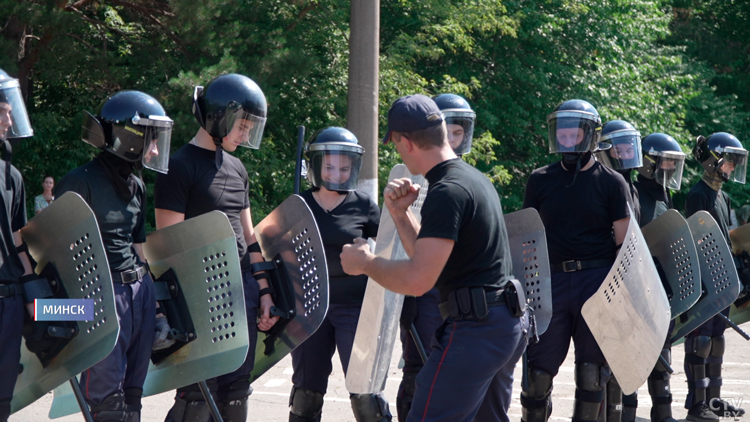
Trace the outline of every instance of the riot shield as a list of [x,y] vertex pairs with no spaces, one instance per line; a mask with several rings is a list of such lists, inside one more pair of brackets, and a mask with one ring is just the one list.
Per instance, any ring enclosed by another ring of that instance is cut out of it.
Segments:
[[740,285],[730,249],[717,223],[707,211],[700,211],[687,219],[698,252],[700,272],[702,284],[702,293],[697,303],[678,318],[674,329],[669,340],[674,343],[732,304],[737,298],[740,292]]
[[514,276],[524,284],[528,307],[533,311],[536,324],[537,335],[541,335],[547,330],[552,314],[551,274],[548,255],[545,228],[537,211],[531,207],[504,216],[512,259]]
[[89,368],[106,357],[114,348],[119,332],[119,327],[114,300],[114,292],[107,259],[95,216],[84,200],[74,192],[68,192],[56,200],[43,212],[34,217],[20,233],[28,245],[29,253],[37,263],[35,271],[42,274],[53,268],[66,297],[73,299],[94,299],[94,321],[77,321],[78,332],[62,350],[44,366],[37,357],[22,344],[21,370],[16,383],[10,410],[15,412],[30,404],[77,374]]
[[[346,386],[349,392],[355,394],[372,394],[382,391],[390,364],[393,348],[398,334],[400,318],[404,296],[390,291],[386,289],[373,280],[369,278],[364,298],[346,376]],[[396,227],[386,207],[383,207],[377,237],[377,242],[373,252],[377,255],[389,259],[404,259],[408,258],[399,239]],[[412,182],[421,186],[419,197],[410,208],[417,219],[421,219],[421,207],[427,191],[427,182],[423,177],[411,175],[404,164],[398,164],[390,172],[389,181],[400,178],[411,178]]]
[[677,210],[672,209],[667,211],[641,229],[653,258],[661,270],[662,284],[669,300],[672,318],[675,318],[686,311],[696,303],[700,296],[700,269],[697,250],[687,223]]
[[297,195],[291,195],[255,227],[256,238],[260,244],[265,260],[275,269],[268,272],[271,278],[270,282],[276,291],[276,308],[272,312],[282,317],[268,333],[259,333],[255,351],[255,361],[250,380],[251,383],[259,377],[289,353],[317,330],[326,316],[329,302],[328,269],[322,241],[313,214],[303,198]]
[[603,353],[624,394],[632,394],[646,381],[660,355],[668,330],[671,317],[669,309],[669,303],[645,240],[635,220],[631,218],[625,239],[614,264],[596,293],[583,305],[581,313]]
[[[236,369],[244,362],[248,349],[248,324],[246,316],[242,276],[234,231],[226,215],[217,210],[150,233],[143,249],[153,275],[157,279],[171,269],[176,274],[177,282],[172,288],[182,295],[189,311],[195,338],[156,364],[150,363],[143,389],[144,396],[154,395],[231,372]],[[56,390],[50,414],[51,418],[61,417],[78,411],[73,391],[66,385]]]

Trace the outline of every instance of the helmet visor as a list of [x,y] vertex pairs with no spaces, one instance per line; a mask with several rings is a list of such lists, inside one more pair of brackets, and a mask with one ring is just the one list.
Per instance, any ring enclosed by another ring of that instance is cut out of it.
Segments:
[[747,158],[748,154],[747,150],[741,148],[727,147],[724,150],[722,159],[719,164],[719,171],[723,173],[727,178],[727,180],[744,184],[746,179]]
[[547,120],[548,130],[549,149],[550,153],[584,153],[590,151],[598,140],[600,128],[593,115],[586,113],[566,111],[550,113]]
[[685,154],[680,152],[668,151],[653,153],[655,156],[655,164],[654,177],[657,182],[666,188],[676,190],[680,189],[685,159]]
[[162,173],[167,173],[168,169],[172,129],[173,121],[167,117],[163,116],[149,116],[149,119],[140,119],[139,123],[146,126],[144,133],[144,141],[143,152],[141,160],[144,167]]
[[33,132],[22,97],[19,87],[19,82],[15,79],[10,79],[0,84],[0,138],[5,138],[10,139],[17,138],[21,138],[33,136]]
[[227,126],[227,138],[238,145],[254,149],[259,149],[266,121],[266,118],[254,115],[240,108],[230,106],[227,107],[227,115],[224,121]]
[[469,153],[471,149],[474,129],[475,115],[473,111],[447,109],[442,111],[445,118],[448,134],[449,143],[451,147],[457,155],[461,155]]
[[309,161],[307,176],[312,185],[319,188],[323,187],[332,191],[351,191],[356,189],[361,168],[363,148],[357,145],[345,145],[326,143],[328,144],[310,145],[307,156]]
[[602,143],[612,145],[607,149],[606,153],[601,153],[596,156],[606,165],[616,170],[635,169],[642,166],[641,145],[640,133],[632,130],[621,130],[602,136]]

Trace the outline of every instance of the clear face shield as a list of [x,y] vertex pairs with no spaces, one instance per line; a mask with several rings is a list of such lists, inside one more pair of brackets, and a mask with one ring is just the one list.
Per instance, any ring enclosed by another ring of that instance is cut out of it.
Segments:
[[724,177],[729,181],[733,181],[738,183],[745,184],[748,154],[747,150],[741,148],[725,147],[723,151],[723,156],[717,165],[719,172],[723,173]]
[[[240,108],[227,115],[224,121],[228,128],[232,128],[227,133],[226,139],[231,143],[236,145],[255,149],[259,149],[266,121],[266,118],[260,117],[249,113]],[[228,106],[227,110],[229,113],[230,109]]]
[[19,83],[17,79],[8,79],[0,83],[0,138],[5,138],[10,139],[17,138],[21,138],[33,136],[33,132],[22,97]]
[[173,121],[167,117],[163,116],[149,116],[148,119],[141,118],[139,119],[134,118],[133,123],[138,125],[145,126],[143,151],[141,160],[144,167],[162,173],[167,173],[168,167],[170,149]]
[[308,160],[307,177],[311,184],[316,187],[323,187],[332,191],[351,191],[356,190],[362,161],[362,157],[364,150],[361,146],[352,144],[323,143],[309,145],[307,155]]
[[[602,141],[600,144],[600,149],[595,152],[597,160],[603,164],[615,170],[635,169],[642,166],[641,147],[641,140],[639,132],[632,130],[623,130],[614,132],[602,136]],[[607,146],[602,149],[601,146]]]
[[468,154],[471,150],[473,136],[474,126],[476,115],[473,111],[461,110],[447,109],[442,111],[445,118],[447,129],[449,142],[451,147],[457,155]]
[[560,111],[550,114],[547,119],[549,148],[549,153],[584,153],[590,151],[593,143],[598,141],[595,137],[595,131],[596,123],[594,115],[587,113],[564,111]]
[[674,190],[680,190],[681,182],[685,160],[685,153],[674,151],[666,151],[662,152],[652,151],[644,158],[653,163],[654,171],[654,179],[660,184],[666,188]]

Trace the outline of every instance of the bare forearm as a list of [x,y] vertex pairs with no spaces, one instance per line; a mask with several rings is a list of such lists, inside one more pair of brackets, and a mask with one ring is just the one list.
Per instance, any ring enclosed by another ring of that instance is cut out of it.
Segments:
[[390,260],[372,255],[365,266],[365,273],[379,284],[385,288],[396,293],[414,296],[420,296],[427,292],[429,288],[425,289],[423,283],[411,260]]
[[416,217],[409,208],[405,213],[400,213],[392,216],[395,225],[404,250],[409,257],[413,257],[415,244],[416,242],[420,227],[420,223],[418,222]]

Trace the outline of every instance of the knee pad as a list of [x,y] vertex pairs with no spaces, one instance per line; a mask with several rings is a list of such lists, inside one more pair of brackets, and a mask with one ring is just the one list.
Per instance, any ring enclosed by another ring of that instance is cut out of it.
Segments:
[[605,396],[604,389],[611,376],[611,372],[606,365],[595,363],[578,363],[575,368],[575,378],[576,388],[573,421],[596,421],[599,416]]
[[725,339],[724,335],[719,335],[721,336],[716,336],[711,338],[711,348],[710,357],[723,357],[725,350]]
[[252,388],[247,380],[232,383],[228,388],[228,390],[223,392],[219,406],[218,406],[223,419],[228,422],[244,422],[247,420],[248,406],[248,397],[252,392]]
[[306,421],[310,422],[319,421],[322,411],[324,399],[324,395],[318,392],[301,388],[293,387],[291,393],[289,402],[290,410],[290,421]]
[[521,393],[522,415],[522,421],[527,422],[546,422],[551,413],[551,396],[553,376],[546,372],[539,370],[529,368],[527,372],[527,383]]
[[606,421],[611,422],[619,422],[622,420],[623,410],[623,396],[621,388],[616,379],[613,376],[609,381],[606,386]]
[[623,408],[621,420],[623,422],[635,422],[638,403],[637,391],[630,395],[623,395],[622,400],[622,404]]
[[399,422],[405,422],[412,404],[414,394],[416,385],[416,373],[404,373],[397,396],[397,414]]
[[125,422],[128,418],[128,414],[125,402],[124,395],[121,393],[116,393],[107,397],[98,405],[91,406],[90,410],[94,421],[97,422]]
[[142,410],[141,400],[143,392],[141,388],[134,387],[124,388],[124,397],[127,413],[128,411],[128,417],[127,422],[140,422],[141,408]]
[[705,336],[696,336],[690,341],[685,341],[686,353],[689,354],[695,355],[705,360],[709,355],[711,351],[712,345],[712,341],[711,337]]
[[351,394],[350,399],[353,412],[357,422],[385,422],[393,420],[390,412],[388,403],[381,394]]
[[202,393],[191,389],[186,391],[178,392],[175,398],[175,402],[173,406],[169,411],[164,422],[206,422],[211,416],[209,406]]
[[[671,349],[667,348],[663,348],[661,352],[661,356],[667,364],[671,365]],[[658,359],[654,368],[653,372],[668,373],[668,369],[663,364],[661,359]]]

